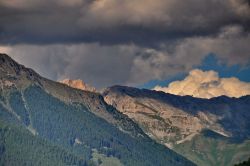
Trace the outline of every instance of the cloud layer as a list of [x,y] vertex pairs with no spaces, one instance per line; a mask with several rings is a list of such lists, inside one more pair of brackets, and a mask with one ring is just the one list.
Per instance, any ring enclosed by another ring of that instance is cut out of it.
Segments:
[[152,45],[166,41],[185,37],[215,35],[221,28],[236,24],[242,26],[244,30],[249,31],[250,11],[249,0],[208,0],[204,1],[194,0],[138,0],[134,1],[120,0],[73,0],[69,1],[65,0],[0,0],[0,43],[6,44],[9,43],[35,43],[39,44],[50,43],[68,43],[91,42],[96,42],[108,44],[115,43],[126,44],[132,42],[138,45]]
[[138,0],[134,1],[122,0],[31,0],[0,0],[0,52],[5,52],[27,66],[32,67],[44,76],[58,81],[65,78],[76,79],[81,79],[98,88],[109,86],[116,84],[133,85],[142,84],[151,80],[162,80],[181,72],[187,72],[200,64],[206,55],[213,52],[220,61],[230,65],[234,64],[249,65],[250,61],[250,6],[248,0],[208,0],[204,1],[196,0]]
[[200,98],[210,98],[225,95],[225,96],[234,97],[239,97],[247,95],[250,95],[250,83],[243,82],[238,79],[234,77],[228,78],[221,78],[219,77],[217,72],[213,71],[204,71],[196,69],[191,71],[190,71],[188,76],[184,79],[185,80],[171,82],[168,87],[163,87],[157,86],[153,89],[155,90],[182,96],[188,95]]
[[248,65],[250,58],[250,48],[247,43],[250,43],[250,37],[249,33],[244,32],[240,26],[231,26],[222,29],[218,35],[209,37],[192,37],[184,39],[174,43],[167,43],[161,44],[158,48],[144,47],[132,44],[102,45],[98,43],[64,44],[32,45],[24,44],[4,46],[0,47],[0,51],[7,53],[19,62],[34,69],[44,76],[54,80],[61,80],[66,78],[75,79],[81,79],[98,88],[102,88],[116,84],[131,85],[138,85],[154,79],[160,80],[176,74],[180,72],[187,72],[200,64],[207,54],[211,53],[215,53],[220,61],[232,64]]

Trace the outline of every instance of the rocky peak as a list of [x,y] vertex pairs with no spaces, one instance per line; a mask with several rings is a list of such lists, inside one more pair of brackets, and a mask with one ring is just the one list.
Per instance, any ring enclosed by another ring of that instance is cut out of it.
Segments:
[[6,54],[1,54],[0,52],[0,67],[1,75],[0,73],[1,78],[5,76],[5,79],[7,75],[9,77],[20,78],[25,77],[30,80],[36,80],[41,77],[36,73],[36,72],[29,68],[24,67],[26,66],[21,65],[14,60]]
[[41,84],[41,81],[43,78],[33,70],[22,65],[18,63],[6,54],[1,54],[0,52],[0,85],[1,89],[4,89],[14,87],[18,89],[21,88],[21,89],[26,87],[31,84]]
[[77,80],[63,79],[65,80],[59,81],[62,83],[74,88],[83,90],[93,92],[97,92],[97,90],[93,87],[92,86],[87,84],[83,81],[79,79]]
[[9,74],[14,74],[19,75],[21,70],[25,67],[21,65],[20,65],[7,55],[5,54],[0,54],[0,63],[1,71],[4,72],[8,73]]

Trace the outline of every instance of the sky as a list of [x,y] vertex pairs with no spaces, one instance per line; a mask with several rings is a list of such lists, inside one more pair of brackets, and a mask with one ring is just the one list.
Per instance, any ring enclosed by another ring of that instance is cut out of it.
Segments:
[[21,64],[34,69],[43,76],[57,81],[67,78],[84,80],[85,82],[98,88],[102,88],[118,84],[152,89],[156,86],[166,88],[170,82],[187,78],[194,69],[199,69],[204,72],[212,70],[221,78],[234,77],[246,83],[250,82],[250,39],[250,0],[135,0],[42,0],[0,0],[0,52],[7,53]]
[[[249,65],[246,65],[242,66],[238,64],[230,65],[225,64],[227,63],[223,63],[216,58],[218,57],[214,54],[208,54],[202,61],[202,63],[200,65],[194,66],[194,69],[198,69],[204,71],[208,71],[212,70],[217,72],[220,78],[228,78],[235,77],[242,81],[246,82],[250,82],[250,69]],[[189,73],[187,72],[180,72],[180,73],[162,80],[152,80],[138,86],[140,88],[152,89],[156,86],[166,86],[172,82],[177,81],[183,80],[184,78],[188,76]]]

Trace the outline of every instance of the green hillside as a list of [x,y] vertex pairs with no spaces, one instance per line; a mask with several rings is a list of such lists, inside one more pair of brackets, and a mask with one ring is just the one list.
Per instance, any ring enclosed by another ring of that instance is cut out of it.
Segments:
[[4,122],[1,118],[0,123],[0,165],[82,165],[86,164],[84,158],[75,154],[68,150],[55,145],[43,139],[37,137],[33,135],[24,128],[22,127],[18,127]]
[[236,140],[232,140],[210,131],[204,131],[203,133],[194,137],[191,141],[187,141],[181,144],[179,144],[174,146],[174,150],[183,155],[190,160],[196,163],[197,165],[202,166],[228,166],[233,165],[239,161],[242,161],[246,159],[250,156],[250,142],[249,140],[243,141],[245,142],[240,142]]
[[[138,133],[138,137],[127,134],[108,122],[92,113],[81,103],[77,103],[67,104],[52,96],[47,93],[39,86],[33,85],[21,92],[15,89],[11,89],[6,93],[2,93],[1,100],[0,115],[1,123],[1,145],[0,162],[4,165],[96,165],[115,159],[115,162],[124,165],[138,166],[155,165],[194,165],[179,155],[163,146],[158,144],[147,137]],[[99,153],[98,162],[94,162]],[[118,118],[124,118],[121,116]],[[123,126],[129,126],[128,124]]]

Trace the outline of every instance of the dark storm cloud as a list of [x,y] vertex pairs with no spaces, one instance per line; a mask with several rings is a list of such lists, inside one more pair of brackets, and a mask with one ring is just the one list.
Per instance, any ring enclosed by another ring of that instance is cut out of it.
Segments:
[[[5,53],[6,52],[19,62],[25,65],[34,69],[43,76],[55,80],[62,80],[66,78],[77,79],[81,79],[90,84],[98,88],[109,86],[115,84],[123,84],[127,82],[131,74],[130,71],[133,64],[134,54],[141,49],[131,45],[129,46],[102,46],[98,44],[85,44],[67,45],[61,44],[59,45],[16,45],[5,49]],[[4,50],[0,46],[0,50]]]
[[181,72],[186,72],[201,64],[204,57],[210,53],[215,53],[221,62],[231,65],[236,64],[249,65],[250,61],[250,11],[249,0],[133,0],[28,0],[0,0],[0,52],[5,52],[21,63],[34,69],[44,76],[58,81],[65,78],[76,79],[82,79],[86,82],[100,88],[116,84],[137,85],[156,79],[162,80]]
[[242,26],[246,31],[249,24],[250,18],[249,0],[208,0],[204,1],[198,0],[139,0],[135,1],[117,0],[73,0],[69,1],[65,0],[46,0],[42,1],[36,0],[0,0],[0,43],[5,44],[32,43],[42,44],[55,43],[68,43],[97,42],[107,44],[114,44],[134,43],[138,45],[157,45],[158,43],[165,42],[169,40],[182,39],[183,37],[200,36],[214,35],[223,27],[228,25],[237,24]]
[[34,69],[42,75],[55,80],[61,80],[66,78],[75,79],[81,79],[90,84],[98,88],[102,88],[116,84],[135,85],[142,84],[148,81],[156,79],[162,80],[181,72],[188,72],[196,66],[200,65],[205,56],[211,53],[216,54],[219,61],[232,65],[236,64],[245,65],[249,65],[250,61],[250,49],[249,45],[250,41],[250,34],[243,31],[241,26],[231,26],[222,29],[218,35],[210,37],[192,37],[184,39],[169,46],[169,43],[163,44],[158,48],[144,47],[132,44],[126,45],[101,45],[97,43],[88,44],[86,43],[69,45],[69,44],[32,45],[24,44],[0,47],[0,52],[6,52],[19,62]]

